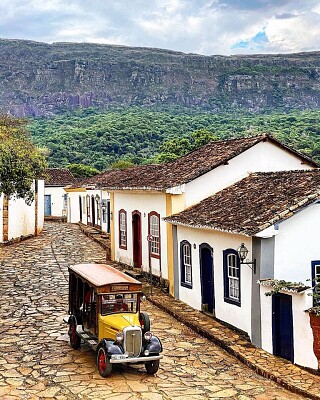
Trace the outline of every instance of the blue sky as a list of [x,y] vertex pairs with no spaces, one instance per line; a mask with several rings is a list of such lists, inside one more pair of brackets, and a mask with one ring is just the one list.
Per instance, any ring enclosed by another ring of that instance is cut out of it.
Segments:
[[320,0],[109,0],[0,0],[0,38],[24,39],[48,42],[88,42],[163,48],[190,53],[196,53],[208,55],[219,54],[287,53],[320,50],[319,40],[320,36]]

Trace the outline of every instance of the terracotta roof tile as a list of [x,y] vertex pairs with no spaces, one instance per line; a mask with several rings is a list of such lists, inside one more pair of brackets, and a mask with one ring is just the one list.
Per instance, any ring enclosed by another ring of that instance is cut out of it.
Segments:
[[230,160],[261,141],[268,140],[282,147],[295,154],[299,157],[306,163],[315,167],[319,165],[309,158],[287,147],[269,135],[268,134],[245,138],[219,141],[214,141],[174,161],[158,165],[145,165],[137,166],[123,170],[109,170],[94,177],[98,187],[108,189],[126,189],[163,190],[187,183],[221,165],[226,163]]
[[67,186],[65,185],[73,184],[76,180],[72,174],[68,169],[58,168],[49,168],[45,170],[45,175],[44,177],[46,186]]
[[300,209],[314,202],[320,198],[320,169],[304,171],[292,171],[261,173],[255,173],[225,189],[178,214],[165,218],[165,220],[172,223],[195,227],[219,230],[252,236],[272,225],[291,216]]

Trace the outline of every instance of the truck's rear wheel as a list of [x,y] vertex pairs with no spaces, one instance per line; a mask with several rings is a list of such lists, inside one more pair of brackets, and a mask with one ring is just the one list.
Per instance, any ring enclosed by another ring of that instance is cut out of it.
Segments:
[[76,322],[77,321],[73,320],[70,322],[69,329],[70,344],[73,349],[79,349],[81,345],[81,338],[77,335],[76,328]]
[[103,377],[107,377],[111,375],[112,371],[112,366],[110,362],[109,356],[108,356],[106,351],[104,347],[100,347],[98,350],[97,357],[97,362],[98,370],[101,376]]

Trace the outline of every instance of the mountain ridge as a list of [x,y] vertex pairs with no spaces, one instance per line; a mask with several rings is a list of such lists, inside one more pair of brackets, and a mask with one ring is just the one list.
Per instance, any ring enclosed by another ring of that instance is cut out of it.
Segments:
[[27,116],[46,116],[81,108],[94,107],[106,109],[116,106],[133,106],[176,105],[189,108],[197,108],[215,113],[231,110],[241,110],[253,112],[263,112],[267,110],[320,109],[320,52],[280,54],[233,55],[229,56],[215,55],[208,56],[163,49],[102,44],[57,42],[52,44],[14,39],[0,39],[0,108],[4,111],[20,117]]

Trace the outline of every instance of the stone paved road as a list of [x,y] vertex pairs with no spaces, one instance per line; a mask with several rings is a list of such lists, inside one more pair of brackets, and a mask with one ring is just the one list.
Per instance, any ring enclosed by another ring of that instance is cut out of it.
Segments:
[[150,314],[153,330],[162,339],[164,347],[164,357],[156,376],[148,376],[143,367],[118,366],[110,378],[104,379],[99,376],[95,364],[95,355],[90,349],[72,350],[68,343],[67,326],[61,321],[67,310],[67,265],[86,261],[95,262],[104,262],[104,250],[81,233],[77,226],[55,223],[48,223],[44,232],[40,237],[7,247],[0,250],[0,390],[0,400],[19,399],[97,399],[122,400],[133,399],[152,400],[173,399],[177,400],[228,399],[248,400],[299,399],[300,396],[293,394],[262,378],[220,349],[147,302],[143,303],[143,308]]

